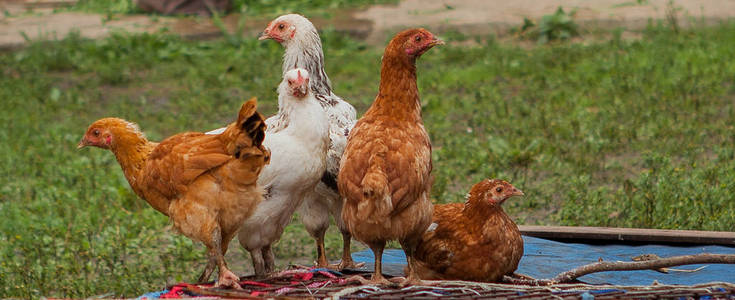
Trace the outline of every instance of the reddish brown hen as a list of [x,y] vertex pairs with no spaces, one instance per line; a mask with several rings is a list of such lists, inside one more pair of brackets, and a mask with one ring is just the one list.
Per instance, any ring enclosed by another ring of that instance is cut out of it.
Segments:
[[227,268],[224,257],[230,242],[245,218],[252,214],[256,206],[261,200],[262,191],[256,184],[260,171],[269,160],[270,152],[262,146],[265,127],[264,119],[256,110],[256,100],[252,99],[242,105],[237,121],[231,124],[220,135],[206,135],[202,133],[190,132],[175,135],[166,139],[159,144],[148,141],[136,124],[117,118],[103,118],[90,125],[78,147],[94,146],[112,151],[120,164],[126,178],[136,194],[147,201],[153,208],[170,217],[175,228],[185,236],[204,243],[208,250],[209,261],[198,281],[207,281],[215,267],[219,268],[218,286],[239,288],[239,278]]
[[[338,179],[339,192],[345,200],[342,217],[353,237],[369,246],[376,257],[372,283],[384,284],[388,281],[381,275],[381,257],[386,241],[398,240],[406,253],[409,267],[413,265],[413,257],[417,242],[430,223],[433,208],[429,199],[431,180],[431,145],[421,117],[421,106],[416,81],[415,59],[434,46],[443,43],[426,29],[411,29],[399,33],[391,40],[383,55],[379,93],[372,105],[351,131],[341,163]],[[406,283],[414,283],[420,281],[411,267]]]
[[504,275],[514,273],[523,254],[523,241],[517,225],[513,221],[502,209],[501,204],[507,199],[513,196],[522,196],[522,192],[506,181],[495,179],[487,179],[472,186],[466,204],[457,203],[434,206],[433,222],[423,236],[416,251],[417,271],[421,279],[449,280],[497,281]]

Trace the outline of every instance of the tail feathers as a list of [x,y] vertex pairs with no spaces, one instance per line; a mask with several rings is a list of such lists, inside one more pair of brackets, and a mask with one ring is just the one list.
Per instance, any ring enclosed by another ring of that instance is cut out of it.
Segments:
[[256,112],[241,123],[240,129],[247,133],[250,138],[251,138],[254,145],[261,146],[264,140],[265,136],[266,125],[264,118],[260,113]]
[[386,217],[392,212],[393,208],[387,177],[381,169],[372,165],[363,178],[361,183],[363,195],[363,198],[358,205],[358,213],[365,217],[370,217],[374,216],[379,217]]
[[253,145],[257,146],[261,146],[265,136],[266,125],[265,122],[265,118],[256,110],[257,106],[257,99],[253,97],[242,105],[238,117],[237,128],[247,133],[251,140]]
[[230,125],[221,135],[226,139],[228,152],[240,160],[251,156],[265,156],[268,163],[271,153],[262,144],[265,137],[266,124],[264,116],[257,111],[257,99],[253,97],[242,105],[238,115],[238,119],[235,123]]

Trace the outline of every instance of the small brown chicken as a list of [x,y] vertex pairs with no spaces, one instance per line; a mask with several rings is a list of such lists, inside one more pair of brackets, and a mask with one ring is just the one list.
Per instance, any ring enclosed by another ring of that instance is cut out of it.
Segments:
[[495,179],[486,179],[472,187],[466,203],[454,203],[434,206],[433,222],[424,234],[416,250],[417,271],[421,279],[446,280],[497,281],[504,275],[514,273],[523,254],[523,241],[518,227],[502,209],[501,204],[510,197],[524,195],[521,191],[506,181]]
[[78,147],[92,146],[111,150],[116,157],[129,183],[137,195],[144,199],[154,208],[169,217],[178,231],[191,239],[203,242],[208,250],[209,259],[204,271],[199,278],[199,283],[208,280],[215,267],[219,267],[219,275],[216,287],[228,287],[239,288],[239,278],[227,268],[224,256],[232,239],[245,218],[251,215],[262,198],[262,190],[256,183],[259,173],[269,161],[270,153],[262,144],[264,137],[265,125],[263,116],[256,111],[256,100],[253,98],[242,105],[236,122],[232,123],[220,134],[214,135],[192,132],[182,133],[168,138],[157,144],[147,140],[136,124],[117,118],[103,118],[90,125]]
[[388,284],[381,272],[382,253],[387,240],[398,240],[406,253],[409,269],[408,276],[402,284],[412,284],[420,281],[412,267],[414,252],[417,243],[431,221],[432,207],[429,197],[432,180],[431,144],[421,117],[421,107],[416,80],[416,59],[430,48],[443,42],[425,29],[411,29],[399,33],[391,40],[383,55],[379,93],[371,107],[357,123],[350,133],[345,151],[342,158],[338,180],[338,190],[345,201],[341,216],[353,237],[369,246],[375,255],[375,270],[370,283]]

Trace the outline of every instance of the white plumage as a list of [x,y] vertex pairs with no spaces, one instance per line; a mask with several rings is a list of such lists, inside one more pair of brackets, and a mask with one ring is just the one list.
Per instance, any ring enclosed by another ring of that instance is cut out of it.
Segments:
[[[316,241],[318,256],[318,266],[323,267],[328,266],[324,250],[324,236],[329,224],[329,215],[333,216],[343,236],[343,253],[340,268],[354,266],[350,253],[350,242],[351,236],[341,219],[342,201],[337,191],[336,180],[339,169],[341,156],[346,146],[348,134],[356,122],[356,112],[354,107],[332,92],[331,83],[324,69],[324,58],[320,38],[316,29],[310,21],[301,15],[293,14],[287,14],[279,17],[270,22],[264,31],[260,39],[272,39],[282,44],[285,48],[282,68],[284,72],[294,68],[304,68],[311,74],[311,89],[329,119],[329,136],[330,142],[327,154],[327,167],[320,183],[311,191],[306,193],[304,201],[298,211],[302,221],[309,232]],[[270,118],[265,122],[270,126],[279,126],[276,119]]]
[[308,193],[312,193],[327,167],[326,156],[329,139],[328,133],[329,125],[326,114],[309,88],[309,72],[303,69],[295,69],[285,72],[283,81],[279,86],[279,113],[268,119],[272,122],[267,128],[263,144],[271,150],[271,159],[269,164],[262,170],[257,182],[265,191],[263,200],[256,209],[255,213],[244,222],[238,234],[239,242],[251,255],[256,274],[260,276],[273,271],[274,261],[271,245],[279,239],[285,227],[289,222],[294,212]]

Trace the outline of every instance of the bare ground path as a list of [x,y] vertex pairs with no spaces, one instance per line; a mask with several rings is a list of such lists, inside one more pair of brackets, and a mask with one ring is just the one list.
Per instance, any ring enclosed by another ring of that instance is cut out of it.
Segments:
[[[404,27],[423,26],[439,32],[453,30],[472,35],[500,34],[522,23],[523,18],[538,19],[544,15],[551,14],[560,6],[568,10],[576,9],[575,21],[585,26],[606,27],[624,27],[628,29],[639,29],[646,25],[648,20],[665,19],[670,0],[516,0],[404,0],[395,5],[376,5],[363,10],[339,13],[329,20],[315,19],[317,27],[332,26],[338,30],[347,32],[370,43],[382,44],[390,33]],[[133,15],[115,16],[110,19],[104,15],[73,12],[53,12],[53,8],[59,0],[0,0],[0,50],[21,47],[26,43],[26,39],[62,38],[73,31],[78,31],[83,37],[94,38],[103,37],[116,30],[132,32],[152,32],[164,28],[188,38],[205,38],[219,35],[220,31],[209,19],[193,18],[150,17],[146,15]],[[735,17],[735,0],[676,0],[672,3],[684,26],[692,18],[712,23]],[[245,33],[255,35],[262,29],[268,20],[250,19],[246,21]],[[225,17],[224,22],[231,30],[240,16],[234,14]]]

